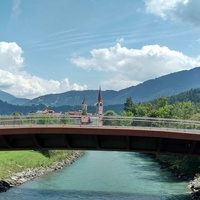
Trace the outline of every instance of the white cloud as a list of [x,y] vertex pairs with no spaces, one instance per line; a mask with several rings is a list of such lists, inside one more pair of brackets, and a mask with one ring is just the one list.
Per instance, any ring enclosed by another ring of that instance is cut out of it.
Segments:
[[120,44],[124,42],[124,38],[120,38],[116,40],[118,44],[119,42]]
[[15,76],[11,73],[7,71],[1,70],[0,71],[0,86],[2,89],[6,89],[10,87],[11,85],[12,87],[13,82],[16,82]]
[[134,85],[138,85],[140,83],[139,81],[129,80],[128,81],[127,77],[123,77],[122,75],[116,75],[116,76],[108,80],[103,80],[100,85],[101,85],[103,89],[104,87],[104,90],[108,90],[110,89],[118,91],[120,89],[126,88]]
[[82,86],[76,83],[72,84],[70,83],[68,78],[66,78],[62,81],[52,80],[46,80],[39,77],[33,76],[24,71],[22,71],[23,67],[24,59],[22,56],[23,50],[15,43],[0,42],[0,90],[4,91],[19,97],[33,98],[38,96],[50,93],[56,93],[65,92],[71,90],[84,90],[88,87],[85,85]]
[[157,15],[164,19],[168,18],[166,17],[171,14],[177,10],[179,6],[183,6],[187,4],[188,2],[188,0],[167,0],[169,1],[163,0],[144,0],[146,7],[147,12]]
[[[164,75],[181,70],[190,69],[194,67],[200,66],[200,58],[192,58],[187,56],[182,53],[177,51],[171,50],[168,47],[156,45],[150,45],[144,46],[140,49],[129,49],[118,44],[114,46],[109,48],[99,49],[95,49],[90,52],[91,56],[90,58],[76,57],[71,60],[72,63],[84,69],[93,69],[99,71],[106,71],[113,75],[113,78],[113,80],[103,82],[106,84],[112,82],[122,86],[117,88],[123,88],[125,85],[125,83],[137,83]],[[114,78],[115,77],[124,77],[119,79]]]
[[199,26],[200,24],[200,14],[199,16],[200,1],[198,0],[166,0],[168,1],[162,0],[144,0],[146,9],[147,12],[158,16],[164,19],[168,19],[166,18],[173,19],[177,19],[181,20],[185,22],[186,21]]
[[21,0],[13,0],[12,13],[11,18],[13,19],[17,19],[19,16],[21,12],[20,6],[21,2]]
[[0,69],[5,70],[10,72],[17,71],[21,68],[24,61],[23,57],[22,56],[23,51],[22,50],[17,44],[13,42],[11,43],[4,42],[0,42]]

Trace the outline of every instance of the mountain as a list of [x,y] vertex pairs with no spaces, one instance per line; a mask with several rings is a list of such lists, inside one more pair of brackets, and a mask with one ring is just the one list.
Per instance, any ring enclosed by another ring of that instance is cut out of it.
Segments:
[[[18,105],[13,105],[6,102],[4,102],[0,100],[0,115],[11,115],[15,112],[19,112],[23,114],[34,113],[38,111],[44,110],[46,107],[45,105],[41,104],[28,106]],[[53,110],[58,113],[62,112],[73,111],[77,111],[81,109],[81,105],[73,106],[68,106],[64,105],[66,106],[53,107],[49,106],[48,108],[51,110]],[[109,110],[113,110],[117,113],[120,113],[123,109],[124,105],[122,104],[118,105],[104,106],[104,112],[108,111]],[[89,113],[95,113],[96,111],[96,107],[94,106],[88,106],[88,109],[87,109]]]
[[13,105],[22,105],[26,104],[31,100],[23,98],[18,98],[10,94],[3,91],[0,91],[0,100],[4,102],[6,102]]
[[188,91],[179,93],[179,94],[172,96],[168,97],[168,102],[169,104],[173,104],[177,102],[183,102],[190,101],[194,103],[199,103],[200,101],[200,88],[196,88],[198,89],[192,89]]
[[[127,88],[119,91],[115,91],[111,90],[102,91],[103,101],[104,105],[124,104],[124,103],[128,97],[131,97],[135,103],[142,102],[150,101],[156,98],[164,96],[169,96],[177,94],[191,89],[200,88],[200,67],[197,67],[190,70],[186,70],[169,74],[164,76],[146,81],[138,85]],[[87,90],[85,91],[71,91],[59,94],[52,94],[41,96],[30,101],[26,105],[39,104],[44,104],[48,106],[54,106],[72,105],[70,106],[80,105],[85,97],[88,105],[93,105],[97,102],[98,90]]]
[[[24,114],[26,114],[38,111],[39,110],[43,110],[47,107],[46,106],[42,104],[27,106],[12,105],[6,102],[4,102],[0,100],[0,115],[10,115],[15,112],[20,112]],[[168,97],[168,100],[169,104],[173,104],[176,102],[178,102],[191,101],[195,103],[199,103],[200,101],[200,88],[196,88],[198,89],[192,89],[188,91],[180,93],[176,95]],[[71,106],[63,105],[65,106],[53,107],[49,106],[49,109],[54,111],[57,112],[76,111],[81,109],[81,105]],[[124,102],[123,104],[109,105],[104,106],[104,112],[108,111],[109,110],[113,110],[117,113],[118,113],[122,112],[124,107]],[[96,109],[94,105],[92,106],[88,106],[88,112],[93,113],[95,113]]]
[[127,97],[132,97],[133,101],[136,102],[143,102],[152,100],[159,97],[166,96],[164,97],[175,95],[182,92],[187,91],[191,89],[200,88],[200,67],[197,67],[190,70],[186,70],[169,74],[164,76],[146,81],[136,86],[133,86],[119,91],[120,95],[117,96],[117,98],[124,101]]
[[1,91],[0,92],[0,100],[5,101],[10,101],[14,99],[16,99],[16,97],[8,93]]
[[[81,105],[82,102],[85,96],[88,105],[94,105],[97,101],[98,94],[98,90],[87,90],[85,91],[71,91],[59,94],[52,94],[41,96],[32,100],[28,102],[28,105],[35,104],[35,105],[40,104],[44,104],[48,106],[55,106],[70,105],[72,106]],[[109,90],[102,92],[103,97],[104,105],[111,105],[113,104],[112,99],[114,95],[115,97],[118,93],[117,91]]]
[[27,104],[30,100],[25,98],[16,98],[12,99],[6,102],[10,103],[8,104],[17,105],[23,105]]

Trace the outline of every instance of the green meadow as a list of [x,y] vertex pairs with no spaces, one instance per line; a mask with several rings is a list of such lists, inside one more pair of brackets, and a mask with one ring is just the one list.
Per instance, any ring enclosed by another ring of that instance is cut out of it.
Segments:
[[39,151],[35,151],[31,150],[29,151],[0,151],[0,180],[3,179],[7,178],[13,173],[20,172],[25,170],[29,168],[44,167],[45,167],[49,166],[55,162],[61,161],[67,158],[68,156],[73,155],[74,151],[58,150]]

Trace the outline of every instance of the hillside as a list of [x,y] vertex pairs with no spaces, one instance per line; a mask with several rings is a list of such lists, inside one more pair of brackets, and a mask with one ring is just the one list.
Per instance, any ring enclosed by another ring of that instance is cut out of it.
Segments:
[[10,94],[3,91],[0,91],[0,100],[5,101],[13,101],[11,100],[16,99],[16,97]]
[[27,104],[30,100],[25,98],[15,98],[6,102],[10,103],[8,104],[17,105],[23,105]]
[[152,100],[159,97],[166,96],[164,97],[175,95],[185,91],[187,91],[191,89],[200,88],[200,67],[198,67],[190,70],[186,70],[174,73],[169,74],[158,78],[146,81],[136,86],[133,86],[120,91],[119,90],[120,95],[116,97],[119,99],[123,99],[123,102],[128,96],[132,97],[133,101],[136,102],[143,102]]
[[[4,102],[0,100],[0,115],[10,115],[14,113],[15,112],[19,112],[24,114],[28,114],[28,113],[40,111],[45,109],[46,107],[47,106],[42,104],[36,105],[26,106],[14,105]],[[59,113],[59,112],[76,111],[80,110],[81,109],[81,105],[74,106],[70,106],[64,105],[66,106],[62,106],[56,107],[50,106],[48,107],[49,109]],[[113,110],[117,113],[120,113],[123,109],[124,105],[122,104],[118,105],[104,106],[104,112],[108,111],[109,110]],[[96,108],[93,104],[93,106],[88,106],[88,112],[90,113],[94,113],[96,112]]]
[[[93,106],[97,101],[98,94],[98,90],[87,90],[85,91],[71,91],[59,94],[52,94],[41,96],[30,101],[27,105],[38,104],[44,104],[50,106],[59,106],[68,105],[72,106],[81,105],[82,102],[85,96],[88,105]],[[108,90],[106,91],[102,91],[103,98],[104,104],[105,105],[113,104],[112,100],[114,95],[115,96],[119,93],[117,92],[112,90]]]
[[[104,105],[108,105],[123,104],[128,97],[132,97],[132,98],[135,103],[142,102],[150,101],[158,97],[175,95],[181,92],[187,91],[191,89],[200,88],[200,67],[197,67],[190,70],[186,70],[166,75],[161,77],[146,81],[138,85],[134,86],[118,91],[109,90],[105,91],[102,91]],[[98,90],[89,90],[85,91],[71,91],[60,94],[52,94],[41,96],[30,101],[27,105],[38,104],[44,104],[48,106],[56,106],[69,105],[71,106],[80,105],[85,97],[88,105],[92,106],[96,103],[98,94]]]
[[[6,102],[4,102],[0,100],[0,115],[9,115],[15,112],[20,112],[24,114],[28,114],[30,112],[35,112],[39,110],[42,110],[46,108],[46,105],[41,104],[28,106],[12,105]],[[200,88],[196,88],[198,89],[192,89],[188,91],[180,93],[179,94],[168,97],[168,103],[171,104],[178,102],[191,101],[195,103],[199,103],[200,101]],[[62,106],[53,107],[55,106],[49,106],[49,109],[54,111],[57,112],[76,111],[81,109],[81,105],[73,106],[66,105]],[[105,105],[104,108],[104,112],[108,111],[109,110],[113,110],[117,113],[119,113],[123,111],[125,100],[122,104],[110,105]],[[96,109],[96,108],[93,104],[92,106],[88,106],[88,112],[93,113],[95,113]]]
[[196,88],[198,89],[192,89],[188,91],[180,93],[176,95],[168,97],[168,103],[170,104],[174,104],[176,102],[181,102],[190,101],[196,103],[200,103],[200,88]]

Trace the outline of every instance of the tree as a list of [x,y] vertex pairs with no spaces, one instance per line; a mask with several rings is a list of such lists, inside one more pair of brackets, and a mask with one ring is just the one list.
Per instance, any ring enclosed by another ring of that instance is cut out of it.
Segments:
[[104,115],[103,121],[103,125],[109,125],[114,126],[112,125],[117,125],[118,121],[113,118],[117,117],[117,114],[112,110],[108,110]]
[[73,124],[73,119],[66,115],[62,115],[62,117],[60,119],[60,123],[63,124]]
[[200,121],[200,113],[197,113],[193,114],[190,118],[190,120],[196,121]]
[[171,105],[166,105],[162,107],[159,107],[157,111],[156,112],[156,116],[159,118],[171,118],[172,116],[172,112],[173,106]]
[[198,110],[194,105],[191,101],[186,101],[188,102],[178,102],[174,104],[174,107],[172,112],[173,114],[173,118],[184,119],[189,119],[195,112],[196,114],[196,110]]
[[117,123],[121,126],[131,126],[133,119],[133,113],[129,111],[127,112],[123,111],[123,112],[119,114],[123,117],[125,118],[123,119],[122,119]]
[[136,107],[136,116],[138,117],[142,117],[147,116],[147,117],[151,115],[155,110],[154,106],[150,103],[139,103]]
[[45,114],[37,116],[39,117],[37,123],[38,124],[52,124],[53,122],[53,117],[49,115]]
[[124,111],[120,113],[121,116],[128,117],[133,117],[133,113],[131,111],[125,112],[127,111]]
[[82,115],[86,116],[84,115],[87,115],[87,113],[86,109],[83,109],[82,114]]
[[158,108],[163,107],[167,105],[168,105],[168,99],[166,97],[162,97],[157,99],[156,98],[156,103]]
[[13,112],[12,115],[15,116],[22,116],[23,114],[21,112],[17,111],[15,112]]
[[128,98],[127,98],[125,103],[124,104],[124,111],[128,112],[132,112],[135,116],[136,113],[136,111],[135,104],[133,102],[131,97],[130,97]]

